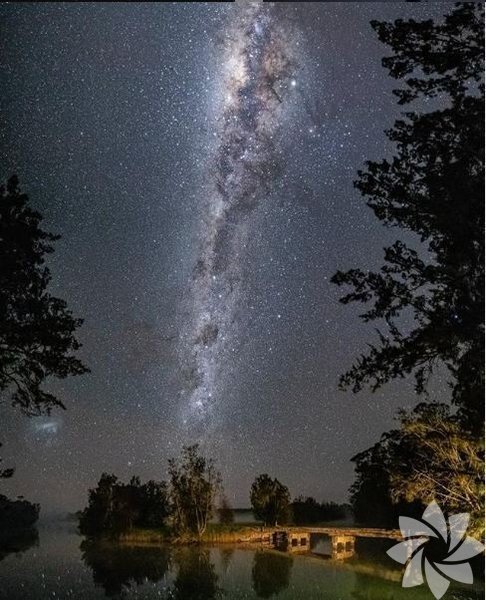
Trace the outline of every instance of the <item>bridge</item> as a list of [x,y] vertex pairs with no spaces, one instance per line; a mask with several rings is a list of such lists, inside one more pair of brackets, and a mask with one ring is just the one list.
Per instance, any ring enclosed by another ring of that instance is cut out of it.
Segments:
[[261,542],[292,553],[299,552],[310,552],[311,544],[311,535],[324,535],[329,537],[331,541],[331,558],[338,560],[350,558],[355,554],[355,541],[356,537],[402,540],[401,530],[393,530],[373,528],[316,527],[275,527],[262,530]]

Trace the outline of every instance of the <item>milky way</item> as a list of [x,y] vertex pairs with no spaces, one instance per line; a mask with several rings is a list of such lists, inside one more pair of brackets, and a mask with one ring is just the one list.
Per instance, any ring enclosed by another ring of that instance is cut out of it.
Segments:
[[[0,401],[1,465],[16,467],[15,476],[3,482],[2,493],[42,503],[42,513],[81,509],[103,470],[123,478],[164,479],[168,458],[178,456],[183,444],[200,441],[222,470],[226,492],[233,506],[249,506],[248,492],[256,474],[266,472],[288,485],[292,493],[345,502],[354,476],[350,457],[368,447],[393,426],[397,408],[416,405],[412,382],[399,381],[376,393],[338,392],[338,378],[373,338],[373,329],[358,319],[359,308],[339,304],[340,290],[329,282],[336,270],[358,267],[375,271],[383,262],[383,247],[397,240],[397,230],[384,230],[352,184],[365,160],[380,160],[391,151],[383,133],[403,111],[392,91],[397,85],[380,62],[391,51],[378,41],[370,20],[440,19],[447,2],[297,2],[255,5],[226,2],[114,3],[1,3],[2,29],[2,92],[5,117],[0,124],[2,180],[16,172],[34,207],[44,215],[44,228],[62,236],[48,262],[53,276],[49,292],[65,300],[76,316],[82,317],[80,358],[92,369],[86,376],[51,382],[49,388],[68,408],[49,417],[28,420]],[[450,394],[445,382],[434,390],[442,400]]]
[[185,406],[185,419],[204,426],[206,431],[211,420],[212,410],[216,405],[220,379],[224,379],[224,368],[231,359],[231,339],[238,327],[235,309],[241,299],[242,289],[241,257],[245,250],[249,232],[248,217],[260,203],[265,201],[281,169],[281,149],[275,139],[275,134],[281,122],[287,94],[295,84],[296,62],[289,32],[270,5],[248,3],[241,6],[224,40],[223,89],[224,96],[221,108],[220,128],[217,134],[218,143],[211,169],[211,177],[207,192],[210,199],[203,229],[200,256],[194,267],[191,294],[193,316],[190,320],[189,330],[183,337],[185,351],[189,350],[189,361],[185,360],[188,400]]

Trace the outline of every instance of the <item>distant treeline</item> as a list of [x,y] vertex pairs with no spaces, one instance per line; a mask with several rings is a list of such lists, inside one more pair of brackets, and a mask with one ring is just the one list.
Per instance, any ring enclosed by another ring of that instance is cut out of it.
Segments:
[[[199,538],[203,535],[210,520],[215,514],[222,525],[233,524],[235,514],[249,509],[232,509],[223,491],[221,477],[212,460],[201,456],[198,445],[183,448],[180,460],[170,459],[169,464],[169,481],[149,481],[143,484],[138,477],[134,477],[127,483],[122,482],[115,475],[103,473],[96,487],[89,491],[88,506],[78,514],[81,533],[92,538],[102,536],[118,536],[135,528],[148,529],[161,529],[163,533],[175,538]],[[251,510],[255,518],[265,525],[309,524],[342,519],[348,515],[347,506],[330,502],[317,502],[314,498],[300,496],[291,503],[289,489],[276,479],[271,478],[268,474],[260,474],[253,482],[250,492]]]
[[292,514],[292,520],[296,525],[315,524],[320,522],[342,520],[350,513],[350,506],[343,504],[339,504],[332,502],[324,502],[320,503],[312,497],[300,496],[293,501],[291,506]]
[[[291,514],[291,521],[297,525],[304,524],[314,524],[319,522],[340,520],[344,519],[352,514],[352,508],[350,504],[340,504],[333,502],[324,502],[319,503],[315,498],[301,495],[290,504]],[[252,507],[248,508],[232,508],[231,510],[234,515],[244,515],[250,513],[255,517]]]

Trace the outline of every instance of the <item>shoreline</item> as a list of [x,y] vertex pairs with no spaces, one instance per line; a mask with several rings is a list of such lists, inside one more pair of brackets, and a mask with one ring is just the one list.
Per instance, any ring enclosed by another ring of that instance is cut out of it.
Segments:
[[98,540],[118,543],[125,546],[169,544],[175,546],[182,545],[205,544],[264,544],[269,542],[270,536],[270,532],[275,528],[268,528],[246,525],[221,526],[217,525],[212,525],[199,537],[190,535],[174,536],[168,530],[146,529],[135,529],[129,532],[125,532],[116,537],[103,536]]

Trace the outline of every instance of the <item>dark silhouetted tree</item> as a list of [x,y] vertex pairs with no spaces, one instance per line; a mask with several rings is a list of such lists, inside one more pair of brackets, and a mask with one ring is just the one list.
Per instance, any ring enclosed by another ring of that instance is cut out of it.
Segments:
[[[368,384],[375,390],[390,380],[414,374],[417,393],[425,393],[430,375],[439,364],[445,364],[450,372],[453,402],[457,405],[464,426],[482,431],[484,390],[483,336],[484,332],[484,126],[483,105],[484,40],[483,7],[477,2],[456,5],[441,23],[398,20],[392,23],[371,22],[380,40],[392,48],[393,54],[382,61],[393,77],[404,81],[404,88],[395,91],[401,105],[418,100],[416,112],[406,112],[386,134],[396,145],[396,156],[379,162],[368,162],[366,170],[360,172],[356,185],[377,217],[386,225],[417,234],[423,244],[423,253],[399,240],[385,250],[385,261],[379,272],[356,269],[335,273],[333,283],[350,287],[351,291],[340,300],[344,303],[355,302],[369,304],[361,319],[379,323],[378,339],[341,379],[341,386],[358,391]],[[429,105],[440,108],[423,113],[429,100],[435,98]]]
[[308,497],[300,496],[293,501],[291,506],[293,522],[300,525],[309,524],[315,524],[320,522],[337,520],[345,518],[346,514],[346,507],[333,502],[327,502],[319,503],[314,497]]
[[382,435],[381,440],[371,448],[359,454],[352,459],[356,464],[357,478],[351,489],[356,519],[362,524],[392,527],[399,515],[419,516],[424,506],[433,500],[437,500],[445,511],[451,513],[466,512],[470,514],[471,522],[469,531],[480,537],[484,530],[484,442],[463,428],[456,415],[451,414],[449,405],[436,403],[421,403],[409,413],[402,411],[400,415],[400,427]]
[[63,406],[61,400],[40,388],[48,377],[64,378],[70,375],[77,375],[87,372],[86,367],[73,354],[81,347],[74,335],[82,321],[73,317],[64,301],[51,295],[48,290],[51,275],[45,263],[46,256],[53,251],[52,243],[60,237],[44,231],[41,227],[42,216],[28,206],[28,196],[19,190],[17,177],[12,176],[6,186],[0,186],[0,392],[3,397],[7,397],[27,415],[39,414],[56,406]]
[[290,494],[288,488],[282,484],[277,479],[273,479],[267,474],[261,474],[256,478],[251,487],[250,498],[252,508],[256,518],[263,520],[265,525],[270,524],[274,525],[286,523],[290,520],[291,513],[290,506]]
[[89,490],[88,506],[81,513],[79,523],[81,532],[89,537],[94,537],[110,535],[117,535],[136,527],[164,527],[170,509],[166,482],[156,482],[151,480],[143,485],[138,477],[133,477],[128,484],[121,483],[116,476],[103,473],[96,488]]
[[141,498],[139,519],[144,527],[161,527],[165,522],[170,513],[169,496],[167,484],[163,481],[161,482],[151,480],[140,486],[140,494]]
[[420,504],[417,511],[414,504],[410,505],[394,502],[391,491],[391,474],[397,467],[397,461],[411,461],[411,448],[405,447],[398,430],[393,430],[382,435],[381,440],[368,449],[359,453],[351,459],[355,464],[356,479],[350,489],[351,495],[351,504],[353,509],[355,520],[359,525],[395,528],[399,515],[418,516],[422,512]]
[[33,504],[20,497],[16,500],[11,500],[0,494],[0,533],[12,529],[27,529],[32,527],[38,519],[40,508],[39,504]]
[[118,478],[114,475],[103,473],[101,476],[96,488],[89,490],[88,501],[88,506],[82,511],[80,519],[80,532],[89,536],[97,536],[113,529],[113,520],[115,487],[118,483]]
[[296,524],[315,524],[322,520],[321,517],[321,507],[315,498],[300,496],[292,502],[292,508],[293,522]]

